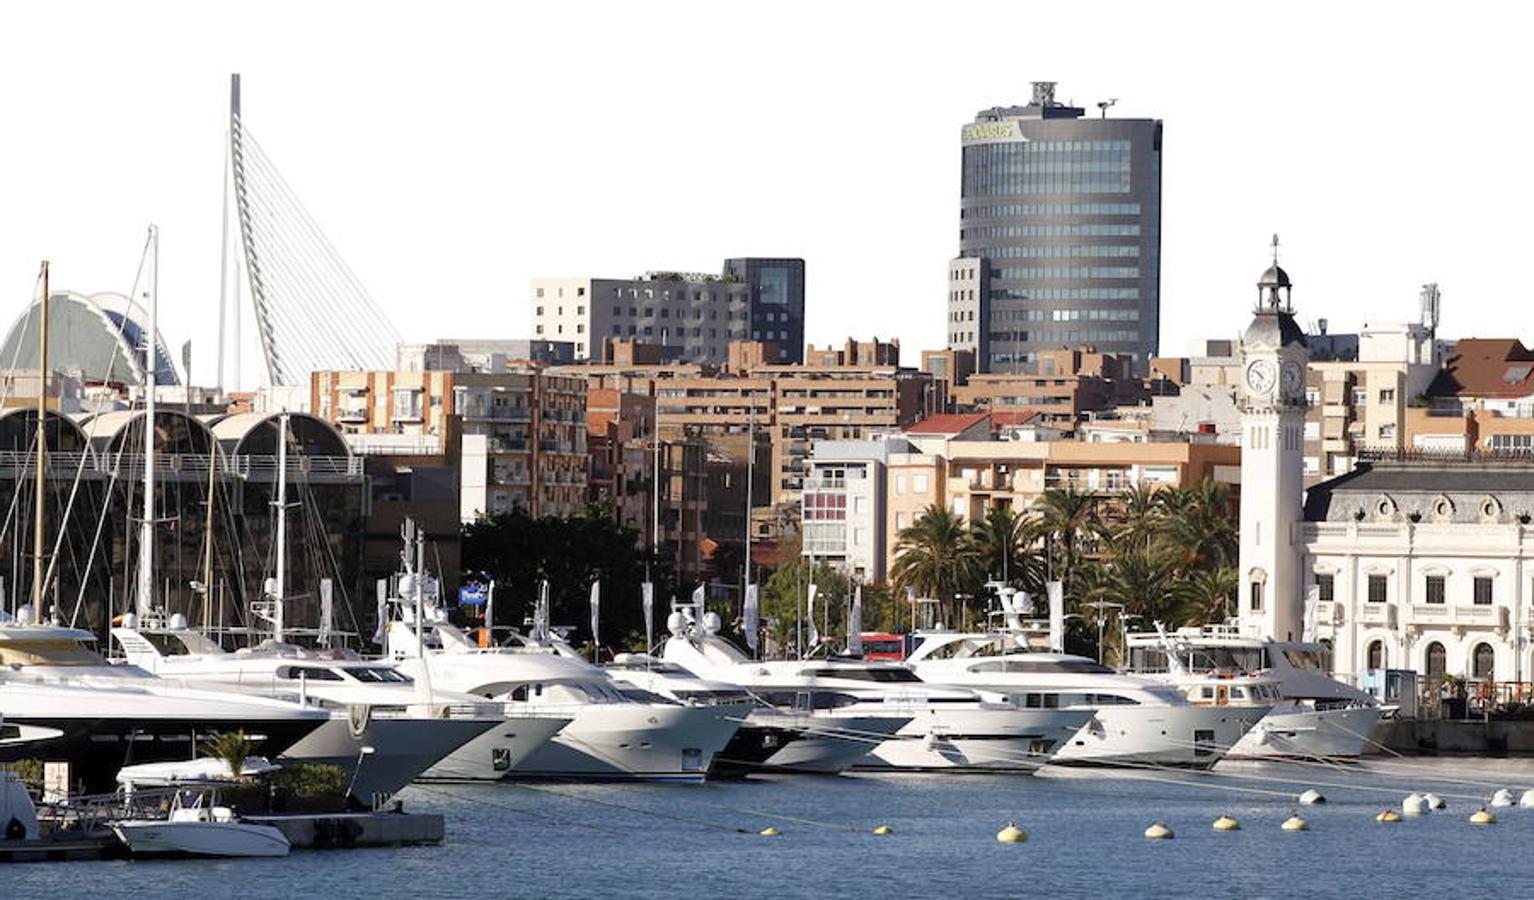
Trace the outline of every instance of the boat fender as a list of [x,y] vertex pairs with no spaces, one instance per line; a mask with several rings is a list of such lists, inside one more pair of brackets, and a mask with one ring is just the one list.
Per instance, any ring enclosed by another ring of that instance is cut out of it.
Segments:
[[1145,830],[1144,835],[1147,839],[1156,840],[1162,840],[1171,839],[1175,836],[1172,829],[1164,823],[1159,821],[1154,823]]
[[1028,837],[1027,832],[1015,825],[1015,823],[1010,823],[997,832],[996,837],[997,841],[1003,843],[1016,843],[1025,842]]

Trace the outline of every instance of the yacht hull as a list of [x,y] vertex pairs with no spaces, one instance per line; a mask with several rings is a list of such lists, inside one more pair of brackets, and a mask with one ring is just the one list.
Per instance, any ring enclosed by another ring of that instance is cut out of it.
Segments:
[[1221,707],[1124,705],[1098,708],[1093,719],[1080,729],[1053,758],[1052,763],[1063,765],[1141,766],[1169,766],[1202,769],[1211,768],[1269,711],[1270,707]]
[[572,720],[567,716],[552,716],[516,715],[498,721],[490,728],[457,748],[423,772],[416,780],[426,782],[482,782],[497,781],[513,776],[516,768],[534,751],[545,744]]
[[[388,798],[449,754],[492,728],[496,721],[487,719],[370,718],[359,728],[345,712],[339,713],[288,749],[278,760],[333,766],[346,771],[353,800],[364,805],[374,805],[374,801]],[[370,753],[363,752],[364,747],[373,748]]]
[[283,832],[273,826],[239,822],[183,822],[148,820],[117,822],[110,827],[133,856],[242,858],[263,857],[284,857],[289,855],[291,845]]
[[749,709],[745,704],[724,704],[713,706],[678,706],[637,704],[590,704],[543,708],[551,714],[573,716],[569,725],[533,752],[506,776],[515,779],[576,780],[641,780],[697,782],[704,780],[714,757],[729,743]]
[[1378,707],[1357,706],[1322,710],[1286,707],[1274,710],[1241,738],[1225,756],[1231,760],[1275,759],[1356,758],[1367,752],[1369,737],[1382,712]]
[[1078,732],[1091,717],[1087,711],[1027,709],[993,707],[954,709],[931,704],[899,709],[900,714],[910,714],[913,718],[896,732],[894,738],[879,744],[854,767],[860,770],[935,770],[1032,772],[1049,761],[1067,737]]
[[833,714],[828,716],[804,717],[797,727],[800,737],[791,744],[769,757],[760,769],[764,771],[784,771],[817,774],[836,774],[850,769],[865,759],[888,736],[892,735],[910,721],[909,717],[843,716]]

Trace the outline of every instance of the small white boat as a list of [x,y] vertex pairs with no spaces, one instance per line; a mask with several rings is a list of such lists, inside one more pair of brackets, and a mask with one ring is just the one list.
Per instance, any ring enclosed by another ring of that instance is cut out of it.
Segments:
[[273,826],[242,822],[228,806],[204,805],[205,795],[200,795],[188,806],[183,806],[178,795],[166,820],[127,820],[113,823],[111,828],[133,856],[250,857],[286,857],[290,851],[290,842],[281,830]]

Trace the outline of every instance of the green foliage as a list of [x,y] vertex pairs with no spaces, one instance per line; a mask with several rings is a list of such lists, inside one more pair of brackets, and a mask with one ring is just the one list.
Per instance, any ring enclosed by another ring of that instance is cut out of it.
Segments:
[[962,517],[939,505],[934,504],[927,507],[912,525],[899,532],[896,547],[897,557],[891,573],[894,586],[902,592],[909,588],[919,596],[938,600],[939,617],[946,623],[952,623],[954,614],[965,612],[960,595],[974,596],[984,579],[984,565],[973,534],[966,528]]
[[[534,517],[521,510],[484,518],[464,527],[463,564],[466,571],[483,571],[496,581],[495,614],[497,625],[521,625],[533,610],[541,580],[549,580],[552,625],[574,625],[573,642],[590,642],[589,594],[592,581],[601,581],[601,633],[604,644],[632,645],[643,642],[644,626],[640,600],[647,552],[640,549],[636,531],[618,526],[609,508],[593,505],[574,518]],[[668,568],[656,561],[651,567],[655,582],[656,627],[662,629],[669,596],[675,590],[691,590],[695,585],[673,586]]]
[[227,764],[230,776],[236,779],[241,778],[245,762],[255,751],[255,744],[247,736],[243,729],[203,739],[201,750],[205,755],[223,760]]
[[31,791],[40,793],[44,784],[44,764],[41,759],[33,758],[25,758],[0,764],[0,771],[10,771],[15,772],[25,786]]
[[782,648],[793,648],[802,628],[807,640],[808,628],[804,622],[807,587],[811,577],[817,588],[816,605],[816,626],[822,638],[833,638],[845,631],[843,613],[850,598],[847,577],[823,561],[817,561],[813,568],[801,559],[778,566],[762,589],[760,601],[764,624],[772,641]]
[[273,786],[295,797],[306,798],[344,797],[348,791],[350,780],[345,770],[337,766],[284,761],[281,770],[272,774],[270,779]]

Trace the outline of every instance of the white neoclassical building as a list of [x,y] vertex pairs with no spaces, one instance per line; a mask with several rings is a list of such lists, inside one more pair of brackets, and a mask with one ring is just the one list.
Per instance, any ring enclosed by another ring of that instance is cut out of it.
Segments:
[[1330,647],[1334,675],[1355,683],[1370,669],[1406,669],[1428,677],[1443,674],[1510,682],[1534,679],[1530,637],[1534,619],[1534,467],[1530,460],[1405,459],[1364,461],[1352,472],[1303,490],[1302,432],[1306,407],[1301,374],[1309,355],[1304,334],[1293,319],[1288,275],[1275,264],[1259,281],[1259,306],[1242,342],[1238,402],[1242,415],[1240,569],[1242,631],[1282,640],[1315,639]]

